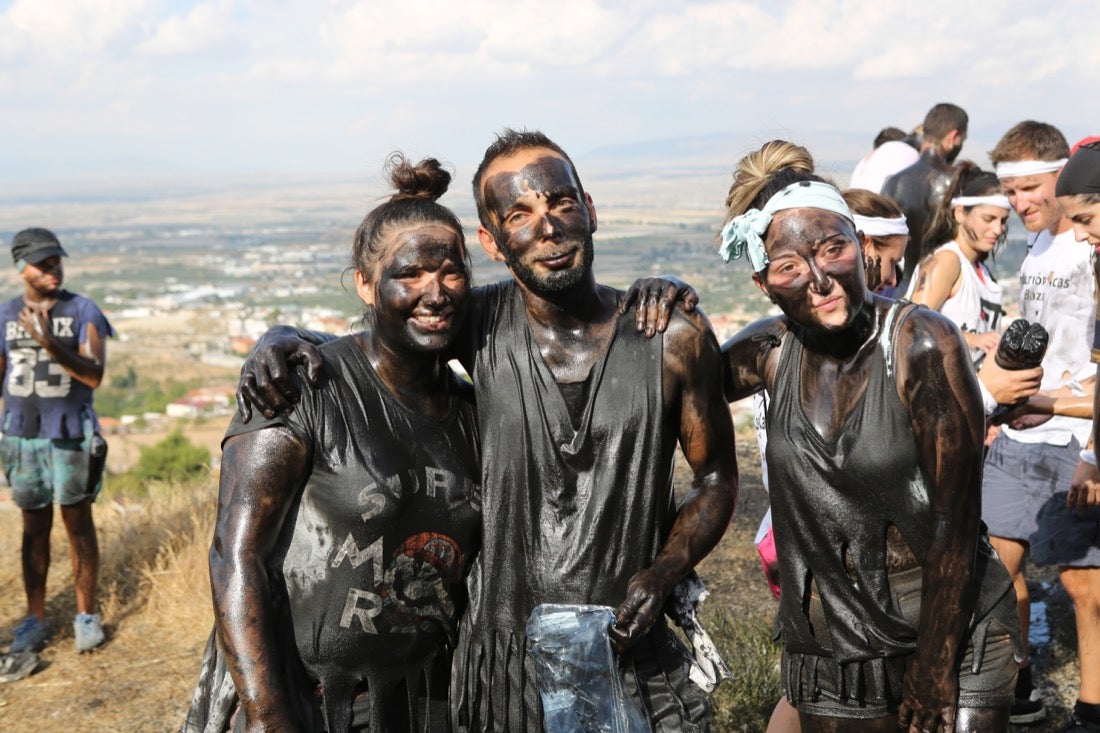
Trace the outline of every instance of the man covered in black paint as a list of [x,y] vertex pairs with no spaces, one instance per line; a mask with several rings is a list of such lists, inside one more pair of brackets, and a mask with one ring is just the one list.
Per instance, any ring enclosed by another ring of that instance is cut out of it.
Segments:
[[[940,103],[931,108],[924,119],[920,156],[915,163],[886,179],[881,193],[896,202],[904,212],[910,233],[910,240],[905,252],[904,283],[908,282],[922,254],[923,239],[932,214],[939,206],[952,174],[952,164],[962,149],[968,130],[968,114],[961,108],[951,103]],[[902,286],[900,292],[905,292]]]

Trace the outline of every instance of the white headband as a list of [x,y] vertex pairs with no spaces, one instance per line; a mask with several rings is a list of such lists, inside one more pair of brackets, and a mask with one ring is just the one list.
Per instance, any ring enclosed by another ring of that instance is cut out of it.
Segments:
[[1010,210],[1012,207],[1006,195],[989,195],[985,196],[963,196],[954,198],[949,202],[952,207],[958,206],[971,207],[981,205],[988,205]]
[[909,230],[904,216],[893,218],[871,217],[854,214],[853,219],[857,230],[868,236],[884,236],[909,235]]
[[720,256],[727,262],[746,254],[754,273],[763,271],[769,263],[763,239],[774,214],[780,211],[798,208],[817,208],[835,213],[851,221],[852,215],[847,204],[835,187],[826,183],[814,181],[801,181],[789,185],[772,196],[761,210],[753,208],[729,221],[721,231],[722,244],[719,251]]
[[998,163],[995,167],[995,172],[998,178],[1011,178],[1058,171],[1068,162],[1067,157],[1052,161],[1041,161],[1035,160],[1015,161]]

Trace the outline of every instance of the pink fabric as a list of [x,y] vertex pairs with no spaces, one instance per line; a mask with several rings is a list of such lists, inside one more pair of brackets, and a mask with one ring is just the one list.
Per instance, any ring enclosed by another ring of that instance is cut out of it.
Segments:
[[761,541],[756,546],[762,562],[764,573],[771,591],[775,598],[779,599],[780,591],[777,554],[773,536],[773,531],[770,527]]

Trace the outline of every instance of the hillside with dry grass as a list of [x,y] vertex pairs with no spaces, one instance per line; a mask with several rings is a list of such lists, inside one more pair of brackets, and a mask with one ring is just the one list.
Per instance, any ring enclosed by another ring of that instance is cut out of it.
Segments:
[[[213,476],[186,486],[151,485],[147,497],[103,496],[95,507],[102,554],[101,607],[108,642],[91,654],[76,655],[70,623],[75,611],[67,545],[60,522],[55,523],[47,599],[55,636],[42,653],[42,666],[32,677],[0,685],[0,732],[17,733],[62,730],[66,733],[103,733],[119,731],[166,732],[178,730],[188,705],[211,623],[206,557],[212,531],[216,490]],[[769,638],[775,603],[766,587],[751,539],[766,508],[751,431],[742,429],[737,436],[742,468],[742,493],[737,514],[723,541],[699,569],[712,593],[704,611],[713,634],[738,679],[723,684],[716,694],[716,731],[763,731],[768,713],[778,694],[777,653]],[[1034,655],[1038,678],[1047,693],[1051,714],[1046,724],[1029,730],[1056,731],[1073,698],[1076,675],[1073,659],[1072,619],[1056,586],[1037,581],[1032,597],[1047,603],[1051,641]],[[10,643],[10,631],[25,614],[19,562],[20,517],[7,494],[0,501],[0,647]],[[682,486],[687,477],[680,466],[677,480]]]

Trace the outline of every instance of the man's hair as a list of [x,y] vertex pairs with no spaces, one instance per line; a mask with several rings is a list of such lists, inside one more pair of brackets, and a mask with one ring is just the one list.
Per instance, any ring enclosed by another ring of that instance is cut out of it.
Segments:
[[922,124],[923,140],[931,142],[941,142],[952,130],[957,130],[962,133],[966,133],[968,126],[968,115],[962,108],[950,103],[939,103],[932,107],[926,115]]
[[876,137],[873,143],[873,148],[876,149],[886,142],[896,141],[901,140],[906,137],[906,133],[899,128],[890,126],[882,129]]
[[[506,127],[503,132],[499,133],[494,141],[486,150],[484,156],[473,177],[473,194],[480,222],[485,227],[490,227],[492,222],[485,207],[482,184],[485,173],[494,160],[514,154],[522,150],[534,148],[547,148],[559,154],[569,165],[575,179],[580,187],[580,179],[575,166],[566,152],[543,133],[536,130],[525,130],[519,131]],[[583,194],[583,188],[579,193]]]
[[1003,135],[989,155],[994,165],[1004,162],[1015,162],[1028,160],[1053,161],[1069,157],[1069,145],[1063,134],[1051,124],[1030,120],[1026,120],[1015,125]]

